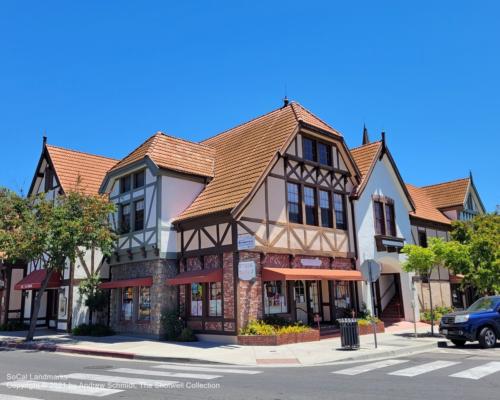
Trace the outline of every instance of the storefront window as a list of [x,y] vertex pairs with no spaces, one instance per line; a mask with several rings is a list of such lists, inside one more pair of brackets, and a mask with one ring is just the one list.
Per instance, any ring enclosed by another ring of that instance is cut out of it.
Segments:
[[222,282],[211,282],[209,285],[210,290],[209,291],[209,316],[217,317],[222,316]]
[[337,316],[339,317],[348,316],[351,308],[350,287],[349,282],[345,281],[335,281],[335,306],[337,310]]
[[203,314],[203,288],[202,284],[198,283],[192,283],[191,286],[191,316],[202,316]]
[[139,314],[138,318],[139,320],[148,321],[150,320],[150,312],[151,308],[150,295],[150,288],[148,287],[140,287],[139,290]]
[[264,308],[265,314],[273,314],[284,313],[288,312],[287,306],[286,295],[286,284],[281,281],[270,281],[264,283]]
[[121,319],[127,321],[132,320],[133,314],[133,291],[134,293],[133,287],[127,287],[122,290],[122,302],[121,315]]

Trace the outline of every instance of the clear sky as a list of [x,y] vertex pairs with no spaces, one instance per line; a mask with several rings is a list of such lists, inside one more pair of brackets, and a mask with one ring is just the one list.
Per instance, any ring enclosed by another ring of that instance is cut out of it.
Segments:
[[1,155],[0,184],[16,189],[28,189],[41,151],[42,134],[45,129],[50,144],[121,158],[158,130],[193,140],[202,139],[280,106],[286,89],[287,94],[343,133],[349,146],[359,146],[364,122],[375,140],[385,129],[389,146],[405,180],[418,186],[464,177],[472,170],[475,182],[488,211],[500,203],[499,183],[500,115],[500,2],[496,1],[348,1],[109,1],[5,1],[0,2],[0,123]]

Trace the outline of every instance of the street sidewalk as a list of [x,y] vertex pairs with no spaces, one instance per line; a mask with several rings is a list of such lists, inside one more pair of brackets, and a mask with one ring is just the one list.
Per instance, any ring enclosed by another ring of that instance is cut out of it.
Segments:
[[21,340],[26,332],[17,332],[7,335],[0,335],[0,347],[23,348],[129,359],[169,362],[186,362],[206,364],[214,363],[253,366],[311,366],[350,361],[365,360],[427,351],[437,347],[438,337],[429,337],[430,325],[418,323],[418,337],[413,336],[413,324],[404,322],[385,329],[387,333],[377,334],[378,348],[374,349],[374,338],[372,334],[360,336],[361,346],[359,350],[341,350],[340,338],[325,339],[318,342],[301,343],[278,346],[241,346],[233,344],[224,344],[202,341],[191,343],[181,343],[165,342],[121,335],[98,338],[80,337],[76,338],[66,334],[55,334],[49,331],[38,331],[35,342],[26,343]]

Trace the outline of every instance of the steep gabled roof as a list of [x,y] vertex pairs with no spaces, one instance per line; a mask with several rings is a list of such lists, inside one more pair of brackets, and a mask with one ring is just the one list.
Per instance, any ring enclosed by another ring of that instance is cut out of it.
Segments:
[[214,177],[215,150],[207,145],[191,142],[183,139],[172,137],[161,132],[157,132],[115,165],[110,172],[115,171],[147,157],[149,157],[158,167],[172,170],[184,173],[206,177]]
[[55,171],[56,176],[64,192],[66,193],[77,190],[81,191],[86,194],[97,194],[102,181],[108,170],[116,164],[117,160],[115,159],[67,149],[51,145],[44,145],[51,163]]
[[410,184],[405,184],[409,192],[414,201],[415,207],[415,211],[410,213],[411,216],[422,219],[445,224],[450,226],[451,222],[450,219],[446,217],[443,213],[438,210],[430,197],[429,197],[425,188],[420,188]]
[[465,178],[452,181],[421,187],[437,208],[445,208],[459,206],[463,205],[466,201],[466,197],[470,183],[470,178]]
[[[278,152],[284,153],[290,141],[301,127],[318,129],[323,132],[338,137],[343,141],[341,134],[297,103],[291,102],[290,104],[223,132],[202,142],[202,143],[216,150],[215,177],[195,200],[177,219],[178,221],[224,211],[232,210],[248,197],[273,163]],[[352,169],[356,172],[355,164],[351,161]]]

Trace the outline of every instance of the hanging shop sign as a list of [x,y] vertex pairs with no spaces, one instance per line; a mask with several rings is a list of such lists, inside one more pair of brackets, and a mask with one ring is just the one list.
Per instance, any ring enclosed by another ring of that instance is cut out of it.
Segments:
[[256,278],[256,266],[255,261],[242,261],[244,262],[239,262],[238,267],[238,275],[239,279],[245,281],[249,281]]

